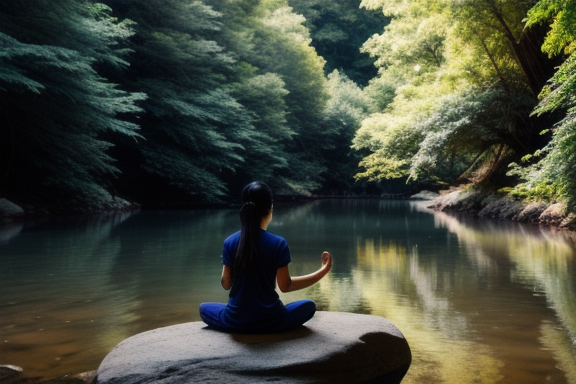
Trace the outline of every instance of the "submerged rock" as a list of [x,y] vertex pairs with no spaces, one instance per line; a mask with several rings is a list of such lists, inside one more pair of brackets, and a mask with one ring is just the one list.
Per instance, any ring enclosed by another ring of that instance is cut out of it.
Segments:
[[211,329],[201,322],[191,322],[148,331],[126,339],[107,355],[97,371],[95,383],[102,384],[160,383],[164,384],[213,382],[218,383],[256,383],[263,382],[290,383],[400,383],[411,363],[411,353],[407,342],[399,330],[385,318],[375,316],[335,312],[317,312],[313,319],[300,328],[284,333],[256,335],[225,333]]

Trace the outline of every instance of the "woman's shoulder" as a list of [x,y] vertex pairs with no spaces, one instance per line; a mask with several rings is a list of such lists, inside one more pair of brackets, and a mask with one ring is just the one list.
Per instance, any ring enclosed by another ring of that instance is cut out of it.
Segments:
[[276,242],[281,243],[279,242],[287,243],[287,241],[282,237],[267,231],[263,231],[263,236],[265,236],[266,240],[270,242]]
[[225,239],[224,243],[236,242],[239,240],[240,236],[240,231],[238,231],[230,235]]

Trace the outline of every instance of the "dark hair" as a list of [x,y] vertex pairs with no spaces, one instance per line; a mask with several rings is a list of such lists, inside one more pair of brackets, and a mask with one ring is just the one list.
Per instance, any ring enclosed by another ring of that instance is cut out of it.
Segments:
[[240,210],[241,228],[240,238],[235,258],[235,266],[245,269],[251,265],[258,251],[258,241],[260,233],[260,227],[262,218],[266,216],[272,208],[273,198],[271,189],[265,184],[259,181],[255,181],[243,187],[241,198],[242,206]]

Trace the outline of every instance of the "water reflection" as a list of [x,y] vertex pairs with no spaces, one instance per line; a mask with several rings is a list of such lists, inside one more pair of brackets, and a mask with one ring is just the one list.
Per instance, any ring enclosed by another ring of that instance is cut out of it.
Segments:
[[[304,291],[280,294],[285,302],[307,297],[314,299],[322,310],[368,313],[386,317],[396,324],[409,340],[415,361],[403,383],[576,383],[576,287],[573,237],[569,234],[513,224],[467,220],[430,212],[421,204],[407,202],[344,200],[275,206],[274,220],[268,229],[288,239],[293,261],[290,267],[293,274],[305,274],[319,268],[321,251],[328,250],[336,257],[333,271],[320,283]],[[23,366],[30,375],[55,376],[94,369],[108,352],[124,338],[149,329],[199,319],[197,308],[201,301],[226,301],[226,293],[219,284],[222,239],[239,228],[236,209],[196,211],[150,212],[77,221],[59,220],[0,229],[0,362]]]
[[[465,383],[540,383],[544,382],[575,383],[576,356],[572,325],[576,318],[572,235],[535,227],[525,227],[514,224],[457,219],[443,214],[433,214],[418,204],[410,204],[409,210],[400,203],[383,202],[381,207],[370,206],[368,211],[356,212],[356,207],[344,207],[355,212],[347,223],[325,207],[319,207],[331,220],[320,227],[329,229],[336,228],[343,237],[338,240],[343,252],[353,238],[355,260],[346,263],[348,270],[333,274],[315,290],[307,292],[329,310],[371,313],[387,317],[400,327],[409,340],[413,349],[414,363],[404,382]],[[313,233],[313,238],[321,238],[318,233]]]
[[432,382],[437,383],[496,383],[501,377],[499,370],[501,363],[492,357],[490,348],[470,340],[471,333],[466,316],[461,313],[450,302],[451,293],[450,273],[442,273],[435,264],[421,263],[417,244],[410,249],[395,244],[375,243],[368,239],[364,245],[359,244],[358,255],[368,254],[370,260],[375,260],[378,268],[362,268],[368,272],[358,277],[364,282],[367,302],[374,303],[372,313],[387,317],[399,327],[408,339],[412,349],[414,362],[408,375],[403,382],[412,383]]
[[[211,231],[216,236],[222,236],[226,211],[209,212],[165,213],[140,213],[133,217],[122,215],[88,219],[68,220],[52,220],[29,225],[2,245],[0,252],[2,267],[0,271],[0,363],[10,363],[23,366],[29,375],[54,376],[94,369],[109,350],[126,337],[152,328],[191,320],[194,309],[190,301],[198,301],[200,297],[222,298],[209,285],[206,277],[219,272],[220,245],[204,235]],[[207,288],[196,289],[199,285]]]

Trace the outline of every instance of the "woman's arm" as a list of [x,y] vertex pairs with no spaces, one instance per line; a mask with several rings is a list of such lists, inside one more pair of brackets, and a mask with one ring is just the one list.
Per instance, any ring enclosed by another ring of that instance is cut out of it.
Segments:
[[226,290],[230,289],[232,285],[232,269],[231,267],[227,265],[223,265],[222,275],[221,279],[221,283],[222,287]]
[[322,257],[321,255],[322,264],[321,268],[310,274],[302,276],[291,277],[289,272],[288,265],[277,269],[277,281],[279,289],[283,292],[287,292],[299,290],[311,286],[320,280],[330,271],[332,263],[332,258],[329,252],[323,252]]

